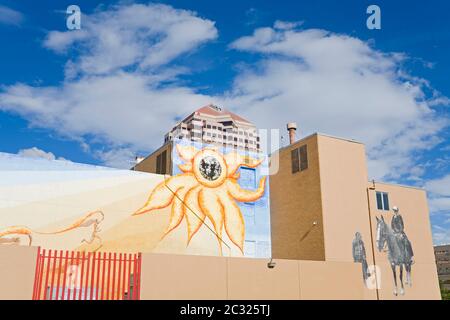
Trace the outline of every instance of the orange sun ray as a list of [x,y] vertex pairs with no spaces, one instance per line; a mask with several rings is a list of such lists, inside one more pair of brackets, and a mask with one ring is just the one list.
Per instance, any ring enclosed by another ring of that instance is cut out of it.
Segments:
[[164,237],[174,229],[180,224],[184,216],[184,210],[185,208],[184,199],[186,195],[192,188],[186,187],[182,187],[182,188],[178,190],[172,204],[171,212],[169,220],[169,223],[163,236]]
[[199,194],[198,201],[200,207],[205,214],[211,222],[213,224],[219,244],[220,254],[222,254],[222,233],[224,217],[224,209],[221,204],[216,194],[212,189],[202,188]]
[[262,197],[265,191],[265,187],[266,177],[261,177],[258,188],[254,191],[250,190],[242,189],[238,183],[234,180],[228,179],[226,182],[226,186],[229,193],[233,198],[240,202],[252,202],[257,200]]
[[179,144],[177,144],[176,147],[178,153],[181,158],[187,162],[190,162],[198,152],[199,150],[196,148],[192,146],[183,146]]
[[199,193],[201,190],[201,186],[196,186],[198,187],[193,188],[187,193],[185,198],[186,206],[183,206],[184,214],[186,218],[187,225],[188,237],[187,244],[189,244],[193,236],[199,229],[203,223],[205,218],[205,213],[200,207],[198,199]]
[[219,200],[223,207],[227,208],[224,221],[225,230],[229,238],[241,251],[243,254],[243,250],[245,235],[245,222],[239,207],[233,199],[225,192],[219,192],[218,194]]
[[171,177],[162,182],[153,190],[144,206],[137,210],[133,215],[138,215],[152,211],[152,210],[164,208],[170,205],[174,198],[176,192],[183,187],[192,187],[198,183],[193,174],[189,173],[185,174]]

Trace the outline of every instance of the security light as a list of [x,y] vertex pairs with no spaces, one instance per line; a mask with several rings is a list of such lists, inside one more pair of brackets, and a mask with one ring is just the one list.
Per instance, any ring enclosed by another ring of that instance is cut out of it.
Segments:
[[271,258],[267,265],[268,268],[273,269],[276,265],[276,264],[273,260],[272,258]]

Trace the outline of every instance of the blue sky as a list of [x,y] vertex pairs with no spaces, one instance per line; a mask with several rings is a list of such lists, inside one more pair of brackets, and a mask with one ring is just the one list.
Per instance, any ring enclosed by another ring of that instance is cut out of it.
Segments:
[[[410,1],[239,1],[125,1],[102,4],[98,1],[64,1],[0,0],[0,37],[3,43],[0,53],[0,151],[68,159],[77,162],[126,167],[135,154],[146,154],[162,143],[163,134],[176,120],[195,108],[210,102],[218,103],[252,120],[261,128],[283,128],[287,121],[297,121],[303,135],[317,131],[359,140],[367,145],[370,178],[428,188],[435,243],[450,242],[449,98],[450,44],[449,2],[432,0],[420,6]],[[83,12],[81,31],[67,31],[65,9],[72,4],[77,4]],[[367,30],[367,6],[375,3],[381,7],[382,30]]]

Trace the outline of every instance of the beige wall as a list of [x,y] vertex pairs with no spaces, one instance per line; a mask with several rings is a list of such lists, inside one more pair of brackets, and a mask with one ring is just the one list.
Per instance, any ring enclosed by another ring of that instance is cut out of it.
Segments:
[[226,259],[222,257],[192,256],[161,254],[143,254],[142,258],[141,299],[226,299],[227,295],[226,270]]
[[[308,300],[345,300],[349,299],[353,300],[370,299],[372,298],[366,294],[366,289],[361,278],[361,268],[359,264],[348,262],[336,262],[298,261],[299,265],[300,285],[300,293],[301,299]],[[375,289],[371,291],[375,294]]]
[[[380,268],[382,273],[381,280],[380,299],[440,299],[440,295],[432,239],[431,229],[426,195],[425,191],[421,189],[381,183],[375,183],[375,190],[370,190],[370,206],[374,241],[376,241],[376,218],[383,216],[387,224],[390,225],[393,214],[392,207],[397,206],[403,219],[405,227],[404,231],[407,235],[411,243],[413,249],[415,262],[412,266],[412,287],[405,287],[405,295],[396,297],[392,294],[394,288],[392,271],[388,259],[387,252],[380,252],[375,248],[375,259],[376,263]],[[390,207],[391,211],[382,211],[377,209],[376,202],[376,191],[388,192],[389,197]],[[372,188],[372,182],[368,184]]]
[[352,242],[355,236],[355,232],[360,232],[364,241],[369,265],[373,262],[371,251],[370,223],[367,196],[367,174],[365,148],[363,144],[322,135],[318,136],[320,172],[320,183],[321,183],[324,232],[325,256],[327,261],[353,261],[352,252]]
[[37,255],[37,247],[13,246],[0,246],[0,300],[31,300],[33,291],[34,280]]
[[364,287],[359,276],[360,266],[350,262],[340,262],[300,261],[275,259],[275,268],[271,269],[267,267],[268,259],[209,257],[144,254],[142,269],[141,299],[228,299],[232,300],[255,299],[259,300],[268,299],[364,299]]
[[[275,258],[306,260],[324,260],[337,263],[352,262],[352,243],[356,232],[360,232],[365,244],[368,265],[378,265],[382,273],[378,283],[381,288],[378,292],[363,287],[364,299],[391,299],[393,295],[392,275],[386,253],[377,252],[375,240],[376,230],[375,216],[380,214],[376,208],[374,192],[369,189],[365,150],[364,145],[353,141],[323,135],[315,134],[280,150],[280,171],[271,178],[272,253]],[[424,190],[377,183],[377,190],[389,192],[390,204],[399,206],[404,218],[406,231],[413,245],[416,262],[413,266],[413,283],[420,281],[421,285],[413,285],[401,298],[419,298],[434,299],[439,298],[438,286],[426,196]],[[304,144],[308,145],[309,169],[295,174],[291,174],[291,150]],[[301,242],[301,235],[306,233],[313,220],[319,221],[319,225]],[[355,280],[363,284],[361,265],[359,263]],[[392,212],[385,215],[390,224]]]
[[[364,289],[359,274],[360,266],[350,262],[300,261],[275,259],[275,268],[267,268],[268,259],[236,258],[159,254],[144,253],[142,257],[141,290],[141,299],[145,300],[162,299],[216,300],[227,299],[233,300],[254,299],[286,299],[290,300],[303,299],[364,299]],[[32,299],[37,247],[12,246],[0,248],[0,300],[11,299]]]
[[155,151],[135,166],[134,169],[135,171],[139,171],[151,173],[156,173],[156,170],[157,156],[163,152],[163,151],[167,151],[167,155],[166,162],[167,173],[170,174],[172,173],[172,149],[173,143],[169,143],[164,145],[157,150]]
[[268,260],[262,259],[228,258],[228,272],[227,276],[228,280],[228,299],[234,299],[238,300],[243,299],[267,300],[268,299],[300,299],[299,274],[298,261],[290,260],[275,260],[275,268],[271,269],[267,267]]
[[[360,232],[365,246],[368,266],[373,265],[373,259],[369,213],[367,194],[367,173],[365,148],[363,144],[356,142],[323,135],[318,135],[318,146],[320,170],[321,197],[322,201],[324,232],[325,260],[332,262],[353,262],[352,243],[356,232]],[[363,292],[366,299],[377,299],[377,290],[370,290],[363,286]],[[362,271],[362,265],[358,268],[355,272],[356,280],[363,284]]]
[[[274,154],[272,158],[279,156],[279,169],[278,173],[270,177],[270,195],[272,246],[272,254],[274,258],[302,260],[324,260],[325,256],[323,239],[322,206],[320,187],[319,165],[317,135],[313,135],[285,148]],[[308,169],[292,174],[291,165],[291,150],[306,144],[308,151]],[[314,221],[318,222],[317,226],[313,226]]]

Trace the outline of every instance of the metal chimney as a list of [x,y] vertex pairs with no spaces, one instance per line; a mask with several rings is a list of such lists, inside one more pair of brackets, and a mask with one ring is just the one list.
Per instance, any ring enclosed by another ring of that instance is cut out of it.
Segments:
[[294,122],[287,124],[287,129],[289,133],[289,138],[290,144],[291,144],[295,143],[296,137],[297,124]]

